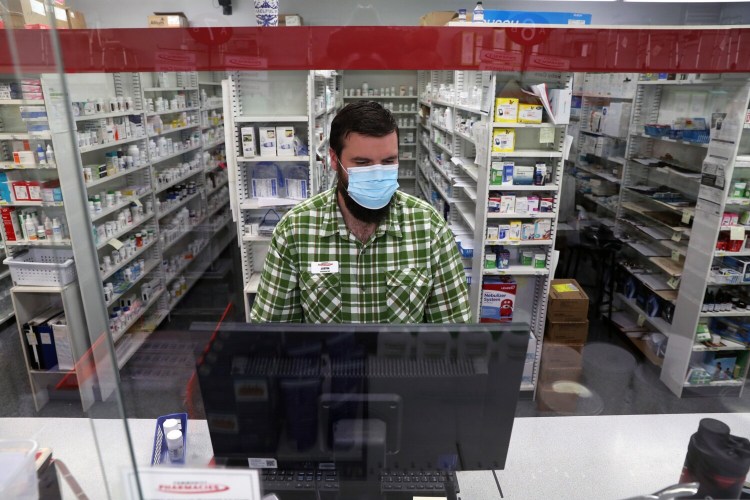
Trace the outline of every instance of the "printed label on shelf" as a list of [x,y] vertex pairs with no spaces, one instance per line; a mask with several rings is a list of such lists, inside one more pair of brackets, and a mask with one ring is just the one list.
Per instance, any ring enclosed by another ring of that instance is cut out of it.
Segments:
[[637,325],[638,327],[642,327],[645,323],[646,319],[646,317],[640,314],[639,315],[637,321]]
[[111,246],[116,250],[118,250],[123,247],[123,243],[119,240],[115,238],[108,240],[108,244]]
[[674,232],[671,238],[672,241],[679,242],[681,241],[682,233],[681,231],[678,231]]
[[141,207],[143,206],[141,200],[137,198],[136,197],[133,201],[132,199],[132,203],[136,204],[136,206]]
[[730,240],[735,240],[744,241],[745,237],[745,226],[731,226],[730,231]]
[[671,259],[676,262],[679,262],[680,260],[681,255],[679,251],[675,250],[672,250],[671,255]]
[[539,129],[539,143],[553,143],[554,141],[555,129],[550,127],[545,129],[544,127]]
[[667,281],[667,285],[671,287],[672,289],[676,289],[679,287],[680,281],[680,277],[672,277]]
[[691,219],[693,215],[691,210],[686,209],[682,211],[684,212],[683,213],[681,222],[685,224],[689,224]]

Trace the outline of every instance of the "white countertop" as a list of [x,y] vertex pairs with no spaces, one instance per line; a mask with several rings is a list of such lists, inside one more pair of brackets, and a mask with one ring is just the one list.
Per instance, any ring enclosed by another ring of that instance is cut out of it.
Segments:
[[[731,414],[689,414],[516,418],[505,470],[497,472],[504,497],[515,499],[620,499],[653,492],[678,481],[690,436],[696,431],[701,418],[716,418],[728,424],[733,434],[750,438],[750,413]],[[129,464],[124,425],[118,420],[61,419],[47,418],[0,418],[0,439],[32,438],[42,447],[51,447],[55,457],[64,461],[90,499],[123,498],[121,472]],[[500,498],[492,471],[459,472],[462,500],[493,500]],[[212,456],[206,421],[192,420],[188,424],[188,465],[196,467],[205,466]],[[128,421],[136,459],[140,465],[149,465],[156,420],[134,419]],[[107,455],[102,466],[98,459],[97,446]],[[63,490],[64,498],[75,498],[65,484]]]

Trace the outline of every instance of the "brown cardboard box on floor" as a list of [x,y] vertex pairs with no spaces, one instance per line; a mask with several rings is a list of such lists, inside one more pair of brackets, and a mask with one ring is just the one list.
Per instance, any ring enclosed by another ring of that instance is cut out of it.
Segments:
[[188,20],[184,13],[180,12],[154,12],[153,15],[148,16],[148,28],[183,28],[189,25]]
[[589,322],[587,320],[580,322],[555,322],[547,321],[545,331],[545,339],[554,343],[561,344],[566,344],[579,345],[585,343],[588,335]]
[[578,394],[574,392],[562,392],[559,390],[555,390],[559,384],[539,384],[536,396],[538,411],[548,411],[560,413],[575,413],[577,408]]
[[582,354],[583,344],[568,344],[556,343],[550,340],[543,342],[541,360],[548,366],[562,368],[580,368],[582,365]]
[[70,29],[85,29],[87,28],[84,14],[78,11],[68,8],[68,21]]
[[434,11],[427,13],[420,18],[420,26],[445,26],[449,22],[453,20],[458,18],[458,13],[455,11]]
[[575,280],[569,279],[551,280],[547,316],[547,321],[558,323],[567,322],[580,322],[587,321],[588,317],[588,312],[589,300],[582,288]]

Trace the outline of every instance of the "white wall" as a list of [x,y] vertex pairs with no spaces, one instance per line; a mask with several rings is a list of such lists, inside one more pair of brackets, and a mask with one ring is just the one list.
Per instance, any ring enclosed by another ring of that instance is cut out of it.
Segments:
[[[84,13],[90,28],[122,28],[145,27],[147,16],[155,11],[181,11],[185,13],[193,26],[255,26],[253,0],[233,0],[234,13],[230,16],[224,16],[216,0],[68,0],[69,4]],[[296,13],[302,15],[305,25],[417,25],[421,15],[428,11],[443,10],[454,11],[462,6],[472,10],[474,3],[470,0],[459,1],[448,0],[280,0],[280,13]],[[484,2],[485,9],[539,11],[556,11],[592,13],[594,25],[682,25],[689,9],[706,9],[709,4],[687,4],[677,3],[661,4],[612,2],[509,1],[489,0]],[[733,19],[741,18],[750,23],[750,1],[739,4],[710,4],[710,8],[720,10],[724,5],[731,6]]]

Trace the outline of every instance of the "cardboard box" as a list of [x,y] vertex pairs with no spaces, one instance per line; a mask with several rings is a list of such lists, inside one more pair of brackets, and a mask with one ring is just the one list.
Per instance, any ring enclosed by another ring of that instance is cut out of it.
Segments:
[[10,13],[0,18],[0,29],[22,29],[25,27],[25,23],[23,14],[15,13]]
[[513,152],[515,145],[515,131],[511,129],[497,129],[493,131],[493,137],[492,152]]
[[303,26],[303,21],[302,17],[298,14],[284,14],[279,16],[279,26]]
[[189,25],[187,17],[181,12],[156,12],[152,15],[148,16],[148,27],[153,28],[181,28],[188,27]]
[[[48,27],[50,23],[47,17],[47,11],[45,4],[42,0],[7,0],[7,7],[9,13],[23,16],[24,26]],[[55,6],[54,9],[55,24],[57,28],[64,29],[68,29],[68,24],[67,13],[63,7]]]
[[495,99],[495,110],[494,121],[502,123],[513,123],[517,122],[519,105],[519,100],[515,98],[504,98],[500,97]]
[[69,8],[67,9],[68,15],[68,21],[69,29],[86,29],[87,27],[85,17],[83,13]]
[[2,207],[0,210],[0,217],[2,221],[7,241],[17,241],[22,239],[22,234],[20,228],[20,222],[19,222],[15,207]]
[[276,156],[294,156],[295,152],[294,143],[295,131],[293,126],[281,126],[276,128]]
[[548,367],[567,368],[578,368],[582,366],[582,355],[583,343],[575,344],[562,344],[551,341],[545,341],[542,346],[542,360]]
[[632,103],[614,102],[607,106],[602,108],[601,126],[601,130],[604,134],[616,137],[623,137],[627,136],[628,129],[632,107]]
[[541,123],[543,115],[543,106],[540,104],[519,104],[518,117],[518,122],[523,123]]
[[274,127],[259,127],[259,138],[258,142],[260,147],[260,156],[276,156],[276,143],[277,145],[276,130]]
[[420,26],[444,26],[451,21],[458,18],[458,13],[455,11],[432,11],[420,17]]
[[557,279],[551,281],[547,316],[547,320],[553,322],[578,322],[587,321],[588,317],[588,313],[589,299],[581,287],[575,280],[569,279]]
[[256,156],[255,133],[255,127],[241,127],[241,138],[243,154],[243,157],[247,158],[251,158]]
[[588,334],[589,325],[588,321],[578,322],[553,322],[547,321],[545,331],[545,338],[559,344],[573,344],[578,345],[586,341]]
[[508,278],[503,278],[496,280],[486,279],[482,286],[481,318],[480,322],[511,322],[513,318],[513,311],[517,290],[517,283]]
[[557,383],[558,384],[539,384],[536,397],[538,410],[543,411],[551,411],[561,413],[574,413],[577,408],[578,394],[574,392],[563,391],[565,384]]

